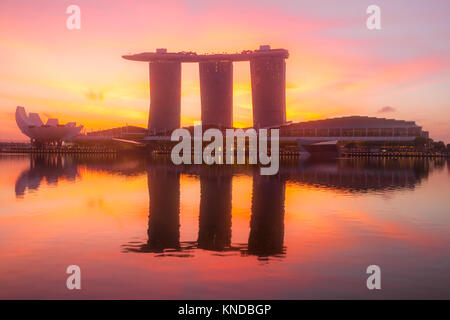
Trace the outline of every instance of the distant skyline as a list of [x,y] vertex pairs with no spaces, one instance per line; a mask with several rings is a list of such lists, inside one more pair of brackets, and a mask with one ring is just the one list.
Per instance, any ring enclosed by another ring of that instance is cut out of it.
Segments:
[[[166,48],[170,51],[194,51],[199,53],[226,52],[230,53],[256,49],[262,44],[288,49],[291,56],[287,59],[287,120],[300,121],[352,115],[365,115],[415,121],[430,133],[430,137],[450,143],[450,110],[448,88],[450,81],[450,29],[447,16],[450,11],[450,1],[374,1],[356,0],[315,2],[298,0],[202,1],[152,1],[74,0],[70,1],[38,0],[1,0],[0,5],[0,141],[27,141],[15,124],[14,113],[17,105],[24,106],[28,112],[37,112],[47,117],[54,117],[63,122],[76,121],[92,131],[126,125],[147,126],[149,101],[148,66],[124,60],[121,55]],[[250,74],[249,62],[234,63],[234,125],[239,127],[252,125]],[[190,125],[200,118],[200,96],[198,64],[182,64],[182,98],[181,125]],[[366,25],[366,7],[376,3],[381,9],[381,30],[367,30]],[[81,30],[66,29],[66,7],[76,3],[81,9]]]

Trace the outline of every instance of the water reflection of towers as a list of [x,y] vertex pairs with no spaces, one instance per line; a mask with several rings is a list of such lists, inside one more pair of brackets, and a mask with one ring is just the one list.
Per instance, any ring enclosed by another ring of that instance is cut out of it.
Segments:
[[215,251],[239,251],[245,254],[255,255],[262,257],[283,254],[284,210],[284,188],[285,183],[283,179],[263,176],[256,173],[253,177],[251,220],[248,244],[233,246],[231,242],[232,228],[231,220],[232,216],[232,179],[233,175],[231,170],[219,170],[215,168],[200,168],[198,173],[200,180],[200,199],[199,228],[197,241],[192,242],[180,243],[180,173],[173,167],[148,168],[148,182],[150,201],[149,209],[148,240],[146,244],[139,246],[129,247],[128,251],[169,253],[186,249],[201,249]]

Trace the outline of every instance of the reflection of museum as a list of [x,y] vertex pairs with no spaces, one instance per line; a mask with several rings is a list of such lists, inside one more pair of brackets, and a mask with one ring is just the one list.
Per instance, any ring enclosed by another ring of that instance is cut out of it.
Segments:
[[69,158],[64,158],[60,156],[32,156],[30,159],[30,165],[28,169],[24,170],[16,180],[15,187],[15,192],[18,197],[23,196],[27,190],[37,190],[44,179],[49,184],[57,184],[59,180],[75,180],[78,174],[77,165]]

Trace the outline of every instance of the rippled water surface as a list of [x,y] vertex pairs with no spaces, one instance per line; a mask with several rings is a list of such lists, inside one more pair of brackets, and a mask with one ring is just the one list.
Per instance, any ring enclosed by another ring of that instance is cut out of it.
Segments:
[[[172,166],[162,159],[119,158],[112,156],[41,157],[2,155],[0,162],[0,298],[77,298],[224,299],[381,298],[450,298],[450,164],[449,160],[390,159],[343,159],[325,162],[290,160],[283,163],[277,176],[259,176],[259,169],[249,166]],[[366,286],[366,267],[373,264],[380,265],[382,273],[381,291],[369,291]],[[66,267],[74,264],[81,267],[83,289],[70,291],[66,287]]]

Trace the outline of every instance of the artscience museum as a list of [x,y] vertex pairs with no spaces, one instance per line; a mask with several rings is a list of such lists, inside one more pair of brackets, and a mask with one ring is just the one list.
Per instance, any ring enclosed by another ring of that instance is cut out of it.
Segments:
[[21,132],[30,138],[32,143],[37,145],[52,144],[60,145],[64,141],[70,140],[77,136],[82,130],[83,126],[76,126],[76,122],[70,122],[66,124],[59,124],[58,119],[49,119],[45,125],[37,113],[31,113],[27,114],[24,107],[18,106],[15,114],[16,122]]

